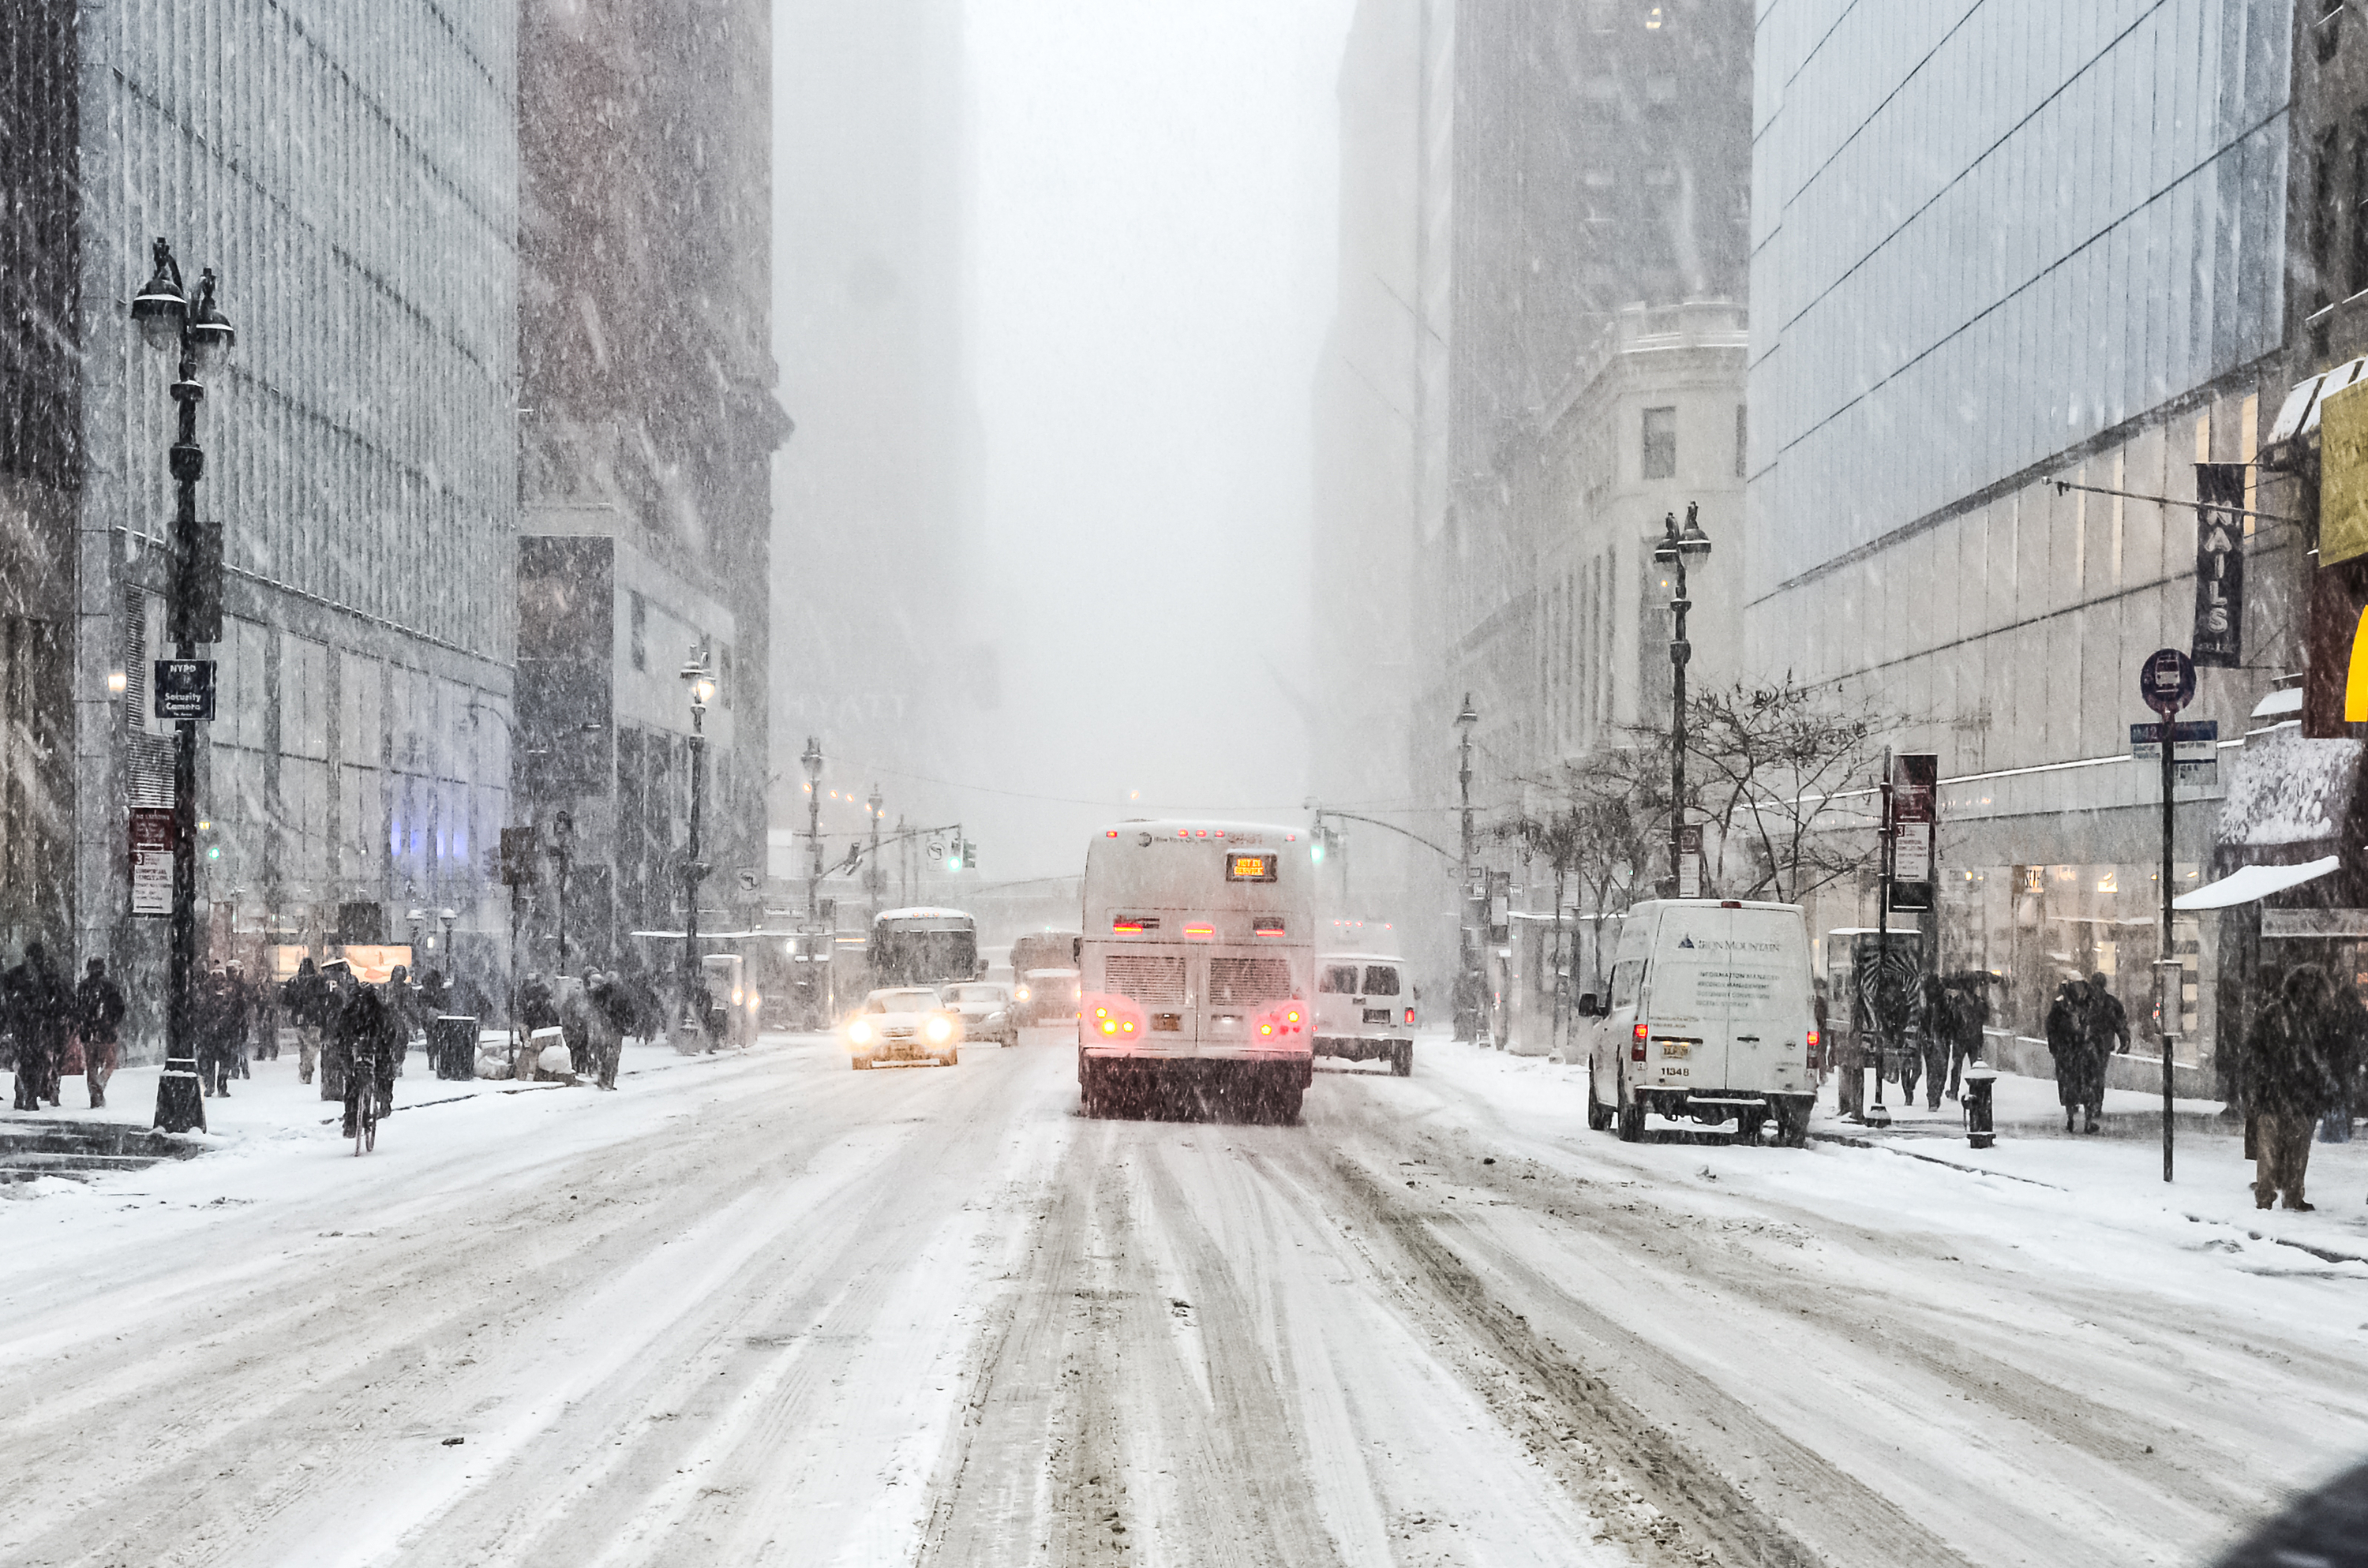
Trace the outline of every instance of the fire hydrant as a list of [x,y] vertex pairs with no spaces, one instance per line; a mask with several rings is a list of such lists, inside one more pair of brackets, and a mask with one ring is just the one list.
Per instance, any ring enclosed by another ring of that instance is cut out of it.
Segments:
[[1974,1149],[1988,1149],[1994,1144],[1993,1092],[1998,1070],[1977,1059],[1969,1062],[1964,1071],[1962,1104],[1969,1143]]

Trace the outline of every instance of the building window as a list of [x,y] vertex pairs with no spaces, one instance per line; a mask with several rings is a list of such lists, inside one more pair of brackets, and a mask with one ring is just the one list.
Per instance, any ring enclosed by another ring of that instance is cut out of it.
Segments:
[[630,617],[630,653],[632,666],[635,671],[647,671],[646,626],[646,603],[641,593],[633,592],[631,596]]
[[1736,411],[1735,474],[1739,479],[1748,478],[1748,404],[1737,403]]
[[1676,409],[1672,407],[1645,408],[1642,419],[1642,478],[1645,480],[1672,479],[1677,472]]

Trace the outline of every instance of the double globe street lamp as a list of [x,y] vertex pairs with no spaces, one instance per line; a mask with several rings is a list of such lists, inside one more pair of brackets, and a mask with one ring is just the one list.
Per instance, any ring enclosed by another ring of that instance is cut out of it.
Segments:
[[[160,236],[154,244],[154,274],[131,300],[130,313],[150,347],[179,351],[177,376],[169,392],[178,409],[176,438],[168,452],[168,469],[176,484],[175,574],[169,627],[177,662],[196,661],[198,643],[218,641],[220,633],[220,563],[217,551],[202,551],[195,489],[204,472],[204,456],[197,437],[197,406],[206,394],[198,372],[219,368],[235,344],[235,332],[217,304],[217,279],[212,268],[202,270],[197,300],[191,302],[168,242]],[[175,1133],[205,1128],[205,1119],[196,1059],[190,989],[196,960],[197,719],[184,716],[176,722],[172,855],[173,884],[166,1019],[167,1060],[159,1083],[154,1126]]]
[[1687,615],[1691,607],[1687,585],[1687,558],[1708,556],[1713,544],[1698,523],[1698,503],[1690,503],[1682,532],[1672,512],[1665,516],[1665,538],[1655,547],[1655,562],[1674,568],[1675,577],[1670,607],[1674,618],[1670,651],[1673,673],[1672,744],[1672,790],[1670,837],[1672,895],[1683,896],[1685,847],[1686,674],[1691,649],[1687,638]]
[[695,643],[679,675],[689,691],[693,730],[689,737],[690,785],[688,841],[683,874],[686,885],[686,918],[683,960],[681,1019],[677,1031],[695,1030],[694,1039],[705,1033],[704,987],[698,951],[699,886],[711,869],[700,860],[704,777],[703,716],[716,695],[716,680],[708,666],[706,648]]

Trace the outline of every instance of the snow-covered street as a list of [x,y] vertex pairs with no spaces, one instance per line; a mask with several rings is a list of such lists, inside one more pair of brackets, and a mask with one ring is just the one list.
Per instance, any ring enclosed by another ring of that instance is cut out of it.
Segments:
[[[359,1161],[277,1062],[215,1110],[221,1151],[92,1181],[19,1184],[0,1216],[0,1379],[14,1505],[0,1518],[0,1562],[36,1563],[946,1563],[2195,1562],[2281,1494],[2368,1449],[2368,1266],[2321,1256],[2368,1250],[2368,1163],[2323,1148],[2317,1216],[2253,1215],[2233,1163],[2192,1140],[2182,1184],[2162,1190],[2149,1142],[2000,1143],[2044,1174],[1998,1176],[1827,1142],[1799,1152],[1587,1133],[1572,1070],[1426,1040],[1411,1080],[1369,1069],[1320,1073],[1300,1128],[1079,1119],[1072,1052],[1051,1032],[1015,1051],[966,1051],[961,1067],[852,1074],[826,1041],[782,1036],[732,1060],[631,1051],[621,1090],[488,1093],[400,1111]],[[409,1101],[445,1091],[413,1067]],[[2312,1252],[2273,1239],[2306,1221]]]

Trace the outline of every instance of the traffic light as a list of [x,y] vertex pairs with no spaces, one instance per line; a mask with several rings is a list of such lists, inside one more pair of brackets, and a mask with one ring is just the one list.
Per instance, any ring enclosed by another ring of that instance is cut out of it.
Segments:
[[975,842],[964,839],[962,843],[963,863],[966,868],[974,870],[977,866],[977,854]]
[[965,866],[964,841],[957,838],[951,841],[945,861],[946,869],[950,872],[960,872]]

